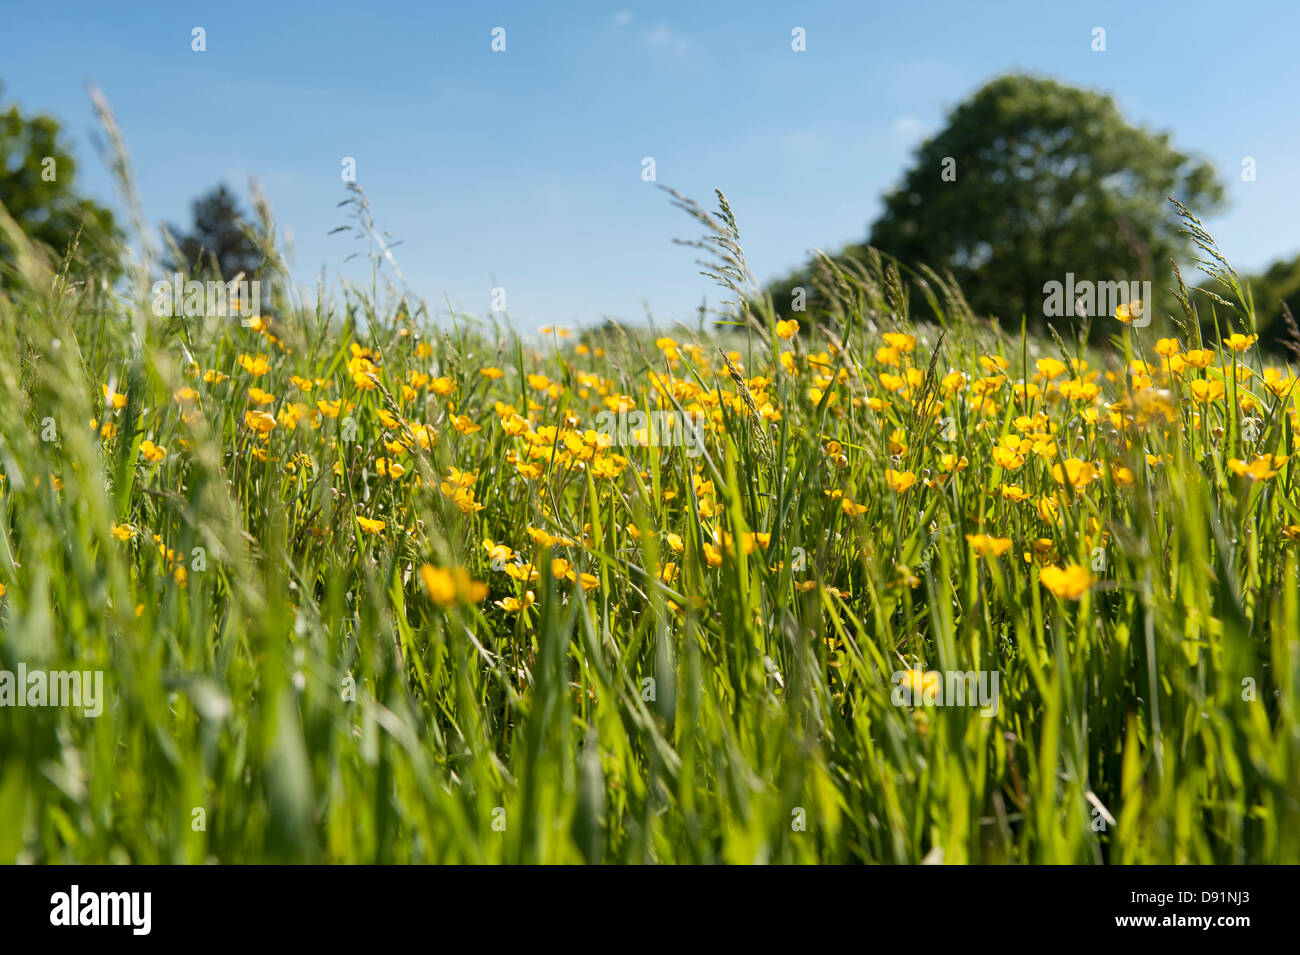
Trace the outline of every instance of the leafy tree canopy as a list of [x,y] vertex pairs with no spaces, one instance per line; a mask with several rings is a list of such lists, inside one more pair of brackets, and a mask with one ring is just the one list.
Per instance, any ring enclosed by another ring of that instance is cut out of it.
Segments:
[[[121,274],[122,235],[111,211],[76,192],[76,162],[62,140],[58,121],[47,115],[24,116],[15,103],[0,109],[0,202],[28,239],[46,248],[54,261],[62,260],[76,242],[70,265],[72,273],[111,281]],[[11,287],[17,251],[0,230],[0,288]]]
[[[1151,280],[1155,291],[1171,286],[1170,258],[1185,261],[1191,248],[1167,199],[1172,196],[1203,216],[1222,206],[1224,192],[1212,165],[1172,148],[1168,135],[1127,124],[1111,97],[1026,75],[1007,75],[992,81],[951,112],[946,128],[920,146],[900,186],[884,197],[884,212],[872,229],[867,243],[911,266],[924,263],[956,278],[974,310],[1018,326],[1022,313],[1035,325],[1044,321],[1044,283],[1065,281],[1067,273],[1090,282]],[[805,269],[771,288],[778,309],[789,311],[789,290],[810,275]],[[842,255],[862,260],[866,246],[849,246]]]
[[241,209],[237,197],[222,183],[192,204],[193,227],[188,233],[170,224],[166,231],[174,238],[175,246],[168,263],[168,269],[195,274],[214,267],[222,279],[229,281],[242,272],[250,279],[255,277],[263,264],[264,257],[257,244],[249,235],[249,225]]
[[[1300,360],[1300,329],[1294,329],[1286,319],[1283,307],[1285,302],[1294,322],[1300,322],[1300,255],[1290,259],[1279,260],[1258,275],[1242,276],[1242,282],[1249,286],[1255,311],[1256,325],[1262,344],[1271,350],[1288,354],[1295,360]],[[1212,306],[1211,302],[1197,301],[1198,307],[1204,321]]]

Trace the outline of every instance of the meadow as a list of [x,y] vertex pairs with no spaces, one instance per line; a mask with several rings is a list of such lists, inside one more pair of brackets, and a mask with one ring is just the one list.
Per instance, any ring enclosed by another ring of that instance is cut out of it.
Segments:
[[[157,265],[141,242],[130,294],[81,284],[0,219],[21,254],[0,319],[0,667],[103,671],[106,698],[98,718],[69,707],[5,707],[0,723],[0,862],[1248,863],[1300,861],[1300,477],[1293,459],[1298,406],[1293,369],[1257,349],[1250,295],[1188,212],[1218,295],[1208,316],[1180,286],[1181,312],[1145,326],[1122,308],[1097,346],[1059,322],[1056,334],[1010,334],[972,315],[952,282],[878,258],[851,272],[827,262],[808,314],[782,321],[753,291],[733,214],[720,195],[716,213],[675,197],[704,235],[695,248],[730,300],[724,326],[558,329],[523,338],[507,323],[443,315],[404,295],[381,248],[370,285],[304,299],[292,290],[265,204],[258,232],[269,262],[262,314],[249,320],[156,315],[148,290]],[[608,413],[663,412],[680,427],[699,422],[698,442],[596,425]],[[995,712],[951,700],[952,673],[997,674]],[[357,230],[376,237],[358,191]]]

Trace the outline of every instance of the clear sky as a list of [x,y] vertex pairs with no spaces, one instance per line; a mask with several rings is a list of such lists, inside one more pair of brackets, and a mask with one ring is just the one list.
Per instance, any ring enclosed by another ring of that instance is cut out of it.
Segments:
[[[655,158],[657,181],[704,201],[720,186],[735,206],[751,268],[764,281],[803,262],[809,249],[862,239],[921,138],[940,129],[945,112],[998,73],[1019,68],[1113,93],[1127,119],[1171,132],[1175,146],[1213,160],[1228,186],[1229,210],[1207,222],[1238,270],[1253,270],[1300,251],[1300,55],[1300,2],[1056,3],[1036,2],[709,2],[329,3],[35,3],[0,0],[0,73],[5,99],[61,119],[80,160],[82,189],[109,202],[114,188],[90,141],[95,124],[84,84],[92,81],[108,95],[125,133],[149,220],[189,225],[189,202],[222,180],[245,196],[250,175],[259,179],[282,225],[293,229],[296,278],[359,274],[357,240],[327,232],[345,221],[341,161],[352,156],[379,225],[402,243],[394,252],[416,293],[486,314],[493,286],[506,288],[509,313],[519,327],[593,324],[603,316],[668,324],[719,298],[673,237],[694,237],[697,229],[642,177],[642,158]],[[1256,159],[1256,181],[1241,180],[1242,157]],[[1092,29],[1106,29],[1106,52],[1092,52]],[[190,49],[194,27],[206,30],[206,53]],[[790,48],[795,26],[806,31],[806,52]],[[505,28],[506,50],[492,52],[494,27]]]

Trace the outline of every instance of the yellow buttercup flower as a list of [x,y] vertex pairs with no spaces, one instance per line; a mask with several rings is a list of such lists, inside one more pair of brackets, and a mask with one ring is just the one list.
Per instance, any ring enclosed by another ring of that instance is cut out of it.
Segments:
[[1024,457],[1016,451],[1000,444],[993,451],[994,462],[1001,468],[1005,470],[1016,470],[1023,466],[1025,462]]
[[1190,383],[1189,389],[1194,400],[1203,404],[1220,400],[1225,395],[1225,386],[1223,382],[1218,380],[1196,379]]
[[472,580],[468,572],[463,568],[459,567],[448,569],[425,564],[420,569],[421,580],[427,594],[434,603],[440,606],[449,606],[458,602],[479,603],[488,596],[488,586],[484,583]]
[[530,590],[525,593],[523,600],[515,597],[508,597],[495,602],[496,606],[507,612],[519,612],[533,605],[536,599],[533,591]]
[[554,548],[558,546],[567,545],[571,543],[567,538],[551,534],[543,528],[528,525],[525,529],[527,533],[534,543],[540,547]]
[[959,472],[965,470],[969,464],[968,458],[964,455],[959,456],[951,453],[945,453],[940,456],[940,468],[945,474],[954,472],[955,471]]
[[102,388],[105,400],[105,408],[119,409],[125,406],[127,402],[127,395],[116,392],[107,385],[103,385]]
[[1117,306],[1115,313],[1115,318],[1121,322],[1127,324],[1131,324],[1134,320],[1142,317],[1144,313],[1144,308],[1143,303],[1139,300]]
[[1073,564],[1065,568],[1049,565],[1040,569],[1040,581],[1050,591],[1057,596],[1069,600],[1078,600],[1094,583],[1095,579],[1089,570],[1084,566]]
[[1028,499],[1030,495],[1020,487],[1016,485],[1009,485],[1004,483],[1000,487],[1000,492],[1003,499],[1015,503],[1019,503]]
[[915,705],[920,705],[927,696],[933,698],[938,692],[942,675],[937,670],[925,671],[915,668],[902,671],[898,684],[906,691],[907,698]]
[[252,356],[245,354],[240,354],[237,359],[238,364],[247,372],[254,377],[259,377],[270,371],[270,365],[265,355]]
[[1071,458],[1064,461],[1064,467],[1059,463],[1053,466],[1052,473],[1056,482],[1063,485],[1067,484],[1074,489],[1084,489],[1099,475],[1096,467],[1091,463],[1075,458]]
[[515,551],[507,545],[503,544],[496,544],[490,538],[483,541],[483,547],[487,553],[488,559],[494,563],[500,562],[504,563],[513,560],[515,556]]
[[453,418],[453,425],[459,433],[469,435],[482,430],[481,426],[472,421],[467,415],[458,415]]
[[511,577],[520,582],[528,582],[538,579],[539,573],[532,563],[510,563],[504,568],[506,573]]
[[904,493],[916,483],[916,475],[909,471],[899,471],[888,468],[885,472],[885,477],[887,485],[897,493]]
[[975,553],[981,556],[990,556],[997,557],[1007,552],[1012,545],[1012,539],[995,537],[982,534],[968,534],[964,537]]
[[269,434],[276,426],[276,419],[268,413],[250,410],[245,413],[245,424],[252,430],[263,435]]
[[1248,477],[1252,481],[1268,480],[1276,476],[1279,472],[1280,467],[1287,461],[1288,457],[1284,455],[1273,455],[1265,454],[1257,457],[1255,461],[1248,463],[1240,459],[1233,458],[1228,461],[1228,467],[1235,475]]
[[1036,367],[1039,373],[1044,378],[1050,381],[1063,374],[1067,371],[1067,366],[1062,362],[1056,359],[1048,357],[1037,360]]

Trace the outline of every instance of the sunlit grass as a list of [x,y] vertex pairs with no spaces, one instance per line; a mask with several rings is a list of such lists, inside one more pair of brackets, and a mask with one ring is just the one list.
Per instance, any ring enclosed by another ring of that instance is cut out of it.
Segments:
[[[1225,304],[1220,338],[1205,341],[1191,315],[1164,335],[1115,322],[1110,357],[1064,342],[1005,337],[961,314],[960,294],[931,273],[924,285],[939,324],[913,325],[897,270],[842,276],[798,329],[738,295],[731,329],[548,333],[532,344],[464,318],[434,324],[423,307],[375,288],[303,304],[278,280],[266,321],[160,319],[150,312],[144,275],[125,299],[75,284],[29,249],[20,266],[27,285],[0,307],[0,609],[0,668],[104,669],[109,700],[98,720],[60,707],[0,709],[0,861],[826,862],[1300,862],[1300,729],[1295,702],[1300,614],[1295,378],[1254,349],[1249,298]],[[905,671],[998,671],[997,715],[971,707],[896,705],[893,674]],[[597,430],[601,412],[698,413],[706,423],[698,456],[685,446],[615,443]],[[721,239],[723,283],[744,294],[747,274],[725,203],[717,219],[687,208]]]

